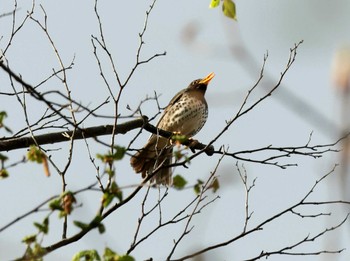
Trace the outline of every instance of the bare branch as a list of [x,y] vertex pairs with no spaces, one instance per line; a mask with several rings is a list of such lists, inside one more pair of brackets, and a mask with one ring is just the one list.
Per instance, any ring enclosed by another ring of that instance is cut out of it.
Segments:
[[[268,218],[256,226],[250,229],[248,229],[240,234],[220,243],[215,244],[193,253],[182,257],[177,259],[171,259],[171,261],[177,261],[189,259],[202,254],[206,252],[226,246],[231,244],[248,235],[262,230],[264,226],[274,221],[288,213],[294,214],[294,210],[300,206],[302,206],[307,198],[310,196],[318,184],[321,182],[332,173],[335,171],[335,166],[331,171],[327,173],[318,180],[305,195],[302,200],[291,206]],[[251,259],[246,260],[256,260],[262,257],[266,257],[272,254],[277,254],[275,253],[284,254],[284,253],[289,254],[291,253],[284,251],[294,249],[298,246],[303,244],[307,242],[313,241],[320,237],[326,233],[337,229],[343,225],[348,218],[348,214],[339,224],[333,227],[324,230],[317,234],[313,238],[308,236],[298,242],[294,244],[279,250],[275,252],[268,252],[262,251],[260,255]],[[310,255],[326,253],[339,253],[343,251],[342,248],[341,250],[329,251],[312,252],[294,253],[296,255]],[[327,203],[331,204],[340,204],[344,202],[340,201],[335,201]],[[346,204],[350,204],[350,202],[345,202]],[[321,214],[317,216],[322,216]]]

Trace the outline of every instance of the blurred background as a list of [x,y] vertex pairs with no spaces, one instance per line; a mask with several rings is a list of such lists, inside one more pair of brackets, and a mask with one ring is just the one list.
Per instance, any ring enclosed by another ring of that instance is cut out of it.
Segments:
[[[312,132],[311,144],[332,143],[348,130],[349,67],[350,21],[350,1],[331,2],[324,0],[265,1],[236,0],[237,21],[226,18],[219,8],[209,9],[209,1],[164,1],[158,0],[150,16],[141,55],[143,59],[166,50],[166,55],[141,66],[131,79],[123,94],[120,105],[120,114],[130,115],[127,105],[136,110],[141,99],[160,93],[159,102],[163,108],[180,89],[185,88],[192,80],[203,77],[213,71],[216,75],[209,86],[206,96],[209,107],[209,120],[196,138],[206,144],[225,126],[225,122],[234,116],[248,92],[258,79],[264,56],[268,53],[264,76],[251,101],[257,100],[276,84],[288,60],[290,48],[302,40],[295,63],[288,72],[279,89],[269,98],[235,123],[214,145],[218,148],[223,145],[234,151],[258,148],[270,145],[279,146],[304,146]],[[343,163],[326,181],[320,184],[312,196],[313,200],[349,200],[348,187],[348,156],[346,148],[343,153],[329,153],[318,159],[303,156],[283,159],[281,163],[297,163],[298,167],[290,167],[284,170],[277,167],[241,162],[246,170],[250,184],[256,178],[255,186],[250,194],[251,226],[300,201],[319,178],[331,170],[336,163]],[[90,35],[99,36],[98,24],[94,11],[94,1],[36,1],[34,17],[43,21],[43,13],[39,5],[43,6],[48,17],[48,29],[66,65],[74,59],[73,69],[68,71],[68,82],[74,99],[92,107],[100,105],[109,95],[97,68]],[[195,228],[183,241],[173,257],[179,257],[210,245],[227,240],[240,233],[244,224],[245,190],[237,172],[236,161],[225,157],[218,171],[221,188],[217,193],[221,197],[193,219]],[[342,205],[311,207],[304,212],[309,214],[333,212],[331,216],[304,219],[290,214],[267,226],[261,231],[225,247],[210,252],[195,260],[244,260],[258,255],[262,250],[272,251],[299,241],[309,234],[314,235],[339,223],[350,211]],[[106,41],[122,79],[127,76],[134,64],[139,37],[150,1],[100,1],[98,5]],[[52,170],[52,177],[44,177],[42,166],[32,163],[10,169],[10,178],[0,181],[1,226],[9,222],[53,195],[61,193],[61,178]],[[12,69],[33,85],[37,84],[55,68],[60,68],[55,55],[46,37],[34,22],[29,21],[14,38],[6,55]],[[142,192],[124,208],[108,217],[105,223],[107,230],[103,235],[94,230],[81,240],[47,256],[44,260],[70,260],[74,254],[83,249],[96,249],[100,252],[107,246],[121,253],[127,250],[134,234],[144,193]],[[33,221],[41,221],[46,213],[36,213],[0,234],[0,260],[10,260],[22,255],[25,248],[21,241],[24,236],[35,233]],[[182,233],[183,223],[162,229],[131,253],[138,261],[151,257],[155,260],[164,260],[172,246],[174,240]],[[90,161],[84,141],[77,141],[72,165],[66,177],[69,190],[75,190],[95,182],[96,170]],[[341,228],[297,249],[297,252],[343,249],[349,245],[349,222],[345,223]],[[197,179],[207,179],[217,162],[218,157],[200,156],[192,162],[189,169],[176,168],[175,174],[181,174],[193,185]],[[15,96],[0,96],[1,109],[8,113],[7,124],[13,131],[26,127],[22,110]],[[84,204],[68,219],[89,222],[96,212],[101,196],[97,191],[78,195],[78,202]],[[171,217],[195,196],[192,190],[177,191],[172,189],[161,207],[164,218]],[[140,183],[140,176],[134,174],[127,160],[117,165],[118,184],[124,186]],[[11,34],[12,16],[0,17],[0,49],[5,48]],[[62,167],[67,159],[68,143],[46,146],[52,150],[52,159]],[[44,238],[44,246],[57,241],[61,235],[61,221],[52,219],[50,236]],[[350,252],[346,250],[339,255],[303,256],[299,260],[349,260]],[[44,110],[34,100],[28,99],[27,106],[30,121],[34,121]],[[32,7],[30,1],[18,1],[17,21],[21,21]],[[113,119],[91,118],[85,121],[85,127],[114,123]],[[151,101],[142,106],[143,115],[153,116],[158,110],[155,102]],[[8,76],[0,71],[1,92],[11,92]],[[116,137],[117,144],[126,146],[137,131]],[[149,218],[141,233],[151,230],[158,223],[157,214]],[[150,134],[143,132],[133,145],[134,149],[142,147]],[[13,161],[20,160],[27,151],[23,149],[6,154]],[[12,12],[14,1],[7,0],[1,3],[1,13]],[[57,78],[40,91],[55,89],[62,90],[62,85]],[[91,154],[104,153],[105,148],[90,142]],[[271,256],[270,260],[297,260],[297,256]],[[114,111],[112,102],[99,111],[112,116]],[[104,67],[110,80],[114,77],[105,57]],[[68,235],[80,230],[70,225]],[[150,195],[157,199],[158,191],[152,191]]]

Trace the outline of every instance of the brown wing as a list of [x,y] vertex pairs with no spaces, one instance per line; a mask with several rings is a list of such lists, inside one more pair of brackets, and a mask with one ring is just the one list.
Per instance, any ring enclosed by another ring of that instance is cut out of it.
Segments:
[[164,117],[168,112],[173,105],[179,100],[180,100],[183,95],[187,90],[188,89],[184,89],[182,90],[175,95],[171,100],[165,109],[163,113],[156,126],[157,128]]

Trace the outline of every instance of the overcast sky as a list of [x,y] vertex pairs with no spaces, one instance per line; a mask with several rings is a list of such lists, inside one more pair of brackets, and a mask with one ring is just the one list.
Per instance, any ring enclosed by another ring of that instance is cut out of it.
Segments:
[[[336,49],[350,42],[350,2],[317,0],[304,1],[296,0],[237,1],[237,22],[223,16],[220,8],[208,9],[209,1],[170,1],[158,0],[150,16],[141,57],[145,58],[166,51],[166,56],[156,58],[138,69],[123,94],[120,108],[123,115],[128,114],[127,105],[134,109],[146,95],[161,94],[159,101],[163,108],[179,90],[184,88],[193,80],[215,71],[216,76],[209,85],[206,96],[209,107],[209,118],[204,128],[195,138],[206,144],[225,126],[225,122],[236,113],[247,92],[258,79],[264,55],[268,53],[265,76],[252,98],[257,99],[276,83],[288,60],[290,48],[302,40],[295,63],[285,77],[280,90],[240,120],[214,144],[217,149],[222,145],[228,146],[232,151],[262,147],[272,144],[276,146],[304,145],[313,131],[313,144],[333,142],[337,138],[340,121],[340,96],[331,83],[331,64]],[[69,64],[74,57],[74,66],[67,75],[74,99],[92,107],[103,102],[110,95],[99,74],[91,42],[91,35],[99,36],[93,1],[36,1],[34,17],[43,21],[42,4],[48,16],[48,29],[65,63]],[[298,163],[299,167],[292,167],[285,170],[275,167],[244,163],[250,181],[257,177],[256,186],[251,195],[251,206],[254,213],[251,223],[255,224],[301,199],[318,178],[329,171],[339,160],[335,153],[318,160],[300,157],[284,160],[283,163]],[[219,180],[223,188],[218,192],[221,198],[204,210],[202,214],[194,219],[195,228],[180,246],[175,257],[179,257],[196,249],[226,240],[241,231],[244,214],[244,188],[238,177],[234,161],[227,158],[219,168]],[[99,8],[107,43],[123,80],[134,64],[141,30],[150,1],[100,1]],[[205,260],[241,260],[265,250],[273,250],[285,242],[295,242],[311,233],[316,233],[339,222],[347,211],[338,208],[330,219],[305,220],[292,216],[280,220],[273,226],[243,241],[207,254]],[[11,177],[0,182],[2,214],[0,220],[2,225],[17,217],[52,195],[61,193],[60,177],[55,173],[49,178],[44,177],[41,166],[30,163],[11,171]],[[59,68],[56,57],[43,33],[34,22],[29,21],[16,37],[6,56],[13,70],[22,75],[25,80],[34,85],[38,83],[55,68]],[[78,242],[47,256],[45,260],[68,260],[78,251],[84,249],[103,249],[106,245],[122,253],[129,247],[139,214],[143,192],[124,209],[106,220],[107,233],[100,235],[95,230]],[[40,221],[44,214],[33,216],[0,234],[0,253],[2,261],[17,257],[25,250],[21,240],[24,236],[35,232],[32,221]],[[131,254],[138,260],[151,257],[161,261],[174,240],[183,228],[180,224],[157,233]],[[77,142],[77,152],[67,178],[68,190],[80,189],[94,181],[96,173],[89,159],[83,142]],[[199,179],[206,179],[215,167],[218,157],[201,156],[192,162],[189,169],[176,168],[176,173],[180,173],[191,183]],[[15,97],[0,97],[1,110],[6,110],[9,117],[6,122],[14,131],[26,126],[23,113]],[[89,221],[95,214],[100,198],[99,193],[88,193],[77,199],[84,204],[73,215],[72,220]],[[193,191],[171,191],[163,207],[163,214],[169,217],[194,197]],[[340,236],[316,241],[312,250],[343,248],[349,245],[348,227],[344,226]],[[316,192],[316,200],[339,199],[336,175]],[[140,181],[140,176],[134,174],[127,159],[116,168],[122,185],[134,184]],[[0,17],[0,49],[5,48],[9,38],[12,20],[11,16]],[[29,1],[18,0],[18,21],[22,20],[31,6]],[[54,160],[64,165],[68,147],[58,145],[63,150],[53,153]],[[90,118],[85,123],[85,127],[113,123],[113,120]],[[28,99],[29,118],[34,121],[38,110],[43,109]],[[11,91],[6,74],[0,71],[0,90]],[[156,104],[148,103],[141,109],[145,115],[152,116],[157,110]],[[0,14],[12,11],[14,1],[4,0]],[[45,246],[57,240],[62,232],[58,230],[43,241]],[[147,140],[148,134],[144,132],[132,146],[141,147]],[[118,137],[116,143],[122,145],[127,145],[132,134]],[[26,153],[24,149],[8,154],[14,161]],[[101,109],[101,113],[113,115],[113,103]],[[63,88],[57,79],[46,90]],[[147,225],[145,232],[158,222],[156,215]],[[295,260],[295,257],[277,256],[270,260]],[[101,152],[102,147],[91,144],[92,154]],[[346,250],[337,260],[347,260],[350,256]],[[323,260],[317,256],[300,258],[300,260]],[[103,59],[106,69],[110,70],[107,59]],[[61,221],[51,224],[61,228]],[[71,227],[68,234],[79,230]],[[159,193],[154,191],[152,195],[157,198]],[[330,210],[317,208],[325,212]]]

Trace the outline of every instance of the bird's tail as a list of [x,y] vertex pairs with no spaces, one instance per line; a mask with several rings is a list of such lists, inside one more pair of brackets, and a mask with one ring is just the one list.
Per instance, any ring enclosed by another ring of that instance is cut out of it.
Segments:
[[[168,140],[160,137],[155,136],[151,136],[147,144],[139,151],[131,157],[130,162],[132,166],[136,173],[142,173],[142,177],[145,178],[149,175],[156,169],[160,166],[166,166],[172,164],[172,154],[173,146],[169,144]],[[160,169],[151,180],[151,183],[161,184],[169,186],[172,184],[172,177],[171,168],[163,167],[165,168]]]

